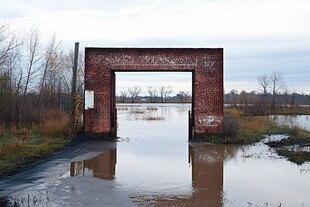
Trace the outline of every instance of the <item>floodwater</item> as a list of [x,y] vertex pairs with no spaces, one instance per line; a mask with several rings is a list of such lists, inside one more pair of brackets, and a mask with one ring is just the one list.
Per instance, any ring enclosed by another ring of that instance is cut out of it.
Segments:
[[297,125],[298,126],[307,130],[310,130],[310,115],[293,115],[289,116],[283,115],[275,115],[271,117],[280,124],[284,125],[293,126]]
[[[187,114],[191,107],[187,104],[146,104],[142,105],[118,105],[118,142],[96,141],[83,143],[72,146],[58,153],[48,160],[37,165],[32,168],[9,179],[0,181],[0,197],[6,198],[10,202],[25,206],[170,206],[219,206],[230,207],[253,206],[310,206],[310,162],[299,166],[280,157],[271,149],[262,142],[252,145],[243,146],[219,145],[204,143],[189,143],[187,135]],[[276,139],[282,135],[265,138]]]

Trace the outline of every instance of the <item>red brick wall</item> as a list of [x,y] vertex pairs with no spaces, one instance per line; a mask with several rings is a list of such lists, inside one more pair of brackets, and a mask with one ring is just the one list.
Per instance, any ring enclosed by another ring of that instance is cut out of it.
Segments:
[[114,95],[113,86],[114,82],[113,71],[188,71],[194,73],[193,82],[193,97],[194,101],[193,106],[194,112],[195,134],[202,134],[219,133],[223,116],[223,48],[216,49],[200,48],[196,49],[192,48],[85,48],[85,90],[94,90],[95,100],[94,108],[85,110],[85,131],[100,134],[107,136],[110,134],[112,125],[111,120],[111,111],[114,107],[111,101],[111,95]]

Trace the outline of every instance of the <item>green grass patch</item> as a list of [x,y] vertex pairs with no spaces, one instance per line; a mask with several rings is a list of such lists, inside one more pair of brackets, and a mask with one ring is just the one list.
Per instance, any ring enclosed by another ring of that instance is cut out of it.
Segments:
[[37,135],[33,135],[27,140],[22,140],[18,137],[11,138],[0,144],[0,176],[12,175],[22,169],[26,166],[39,160],[47,157],[54,153],[55,151],[61,149],[71,141],[68,139],[60,138],[44,137],[40,137]]

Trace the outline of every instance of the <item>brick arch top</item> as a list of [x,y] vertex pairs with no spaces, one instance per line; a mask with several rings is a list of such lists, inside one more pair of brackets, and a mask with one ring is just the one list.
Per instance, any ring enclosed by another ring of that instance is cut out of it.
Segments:
[[223,118],[223,48],[85,48],[85,92],[86,102],[91,102],[92,104],[85,104],[85,132],[90,133],[99,134],[103,136],[110,136],[116,125],[115,113],[115,72],[120,71],[185,71],[192,72],[193,76],[193,103],[192,108],[193,120],[192,125],[195,135],[202,135],[220,132],[222,118]]

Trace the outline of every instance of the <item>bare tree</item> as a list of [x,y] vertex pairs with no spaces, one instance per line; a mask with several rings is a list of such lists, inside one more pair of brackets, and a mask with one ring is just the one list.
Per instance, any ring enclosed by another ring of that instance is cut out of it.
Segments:
[[262,87],[263,91],[264,97],[266,96],[268,92],[267,89],[268,87],[271,83],[271,78],[268,77],[267,74],[265,74],[263,75],[258,77],[258,82],[261,87]]
[[229,94],[231,98],[231,105],[232,103],[235,107],[237,104],[237,102],[238,90],[234,89],[232,89]]
[[164,102],[164,97],[166,89],[166,87],[165,86],[161,86],[159,90],[160,94],[160,98],[162,103]]
[[127,97],[127,92],[125,91],[120,91],[121,96],[120,94],[121,100],[121,102],[124,103]]
[[37,29],[32,28],[30,32],[30,36],[28,37],[26,45],[27,47],[28,52],[27,59],[27,67],[26,80],[24,89],[23,96],[25,96],[27,92],[29,84],[31,81],[34,75],[38,72],[39,68],[37,67],[36,66],[42,57],[40,51],[40,40],[39,33]]
[[7,127],[11,128],[14,121],[16,121],[17,114],[16,109],[18,102],[18,97],[21,86],[22,72],[19,66],[20,62],[21,55],[19,49],[22,44],[18,35],[9,29],[9,25],[5,24],[0,24],[0,122],[3,122]]
[[14,50],[21,46],[22,42],[21,42],[19,37],[14,33],[10,31],[9,25],[5,24],[1,24],[0,27],[0,73],[2,69],[3,70],[6,63],[9,63],[11,56],[15,54]]
[[129,97],[130,97],[132,103],[134,103],[134,100],[137,98],[141,91],[141,88],[138,86],[136,86],[132,88],[128,88]]
[[283,79],[283,75],[279,72],[278,71],[274,71],[271,75],[270,80],[271,78],[272,92],[272,109],[275,109],[275,97],[279,91],[284,85]]
[[[64,54],[62,62],[64,68],[63,73],[64,71],[63,76],[64,80],[67,90],[70,91],[71,89],[71,85],[72,71],[74,59],[74,51],[72,50],[70,50],[68,54]],[[83,93],[84,89],[84,51],[80,50],[79,53],[78,61],[77,76],[77,92],[81,94]]]
[[44,87],[44,85],[46,81],[47,74],[50,64],[51,61],[56,52],[58,51],[60,46],[60,42],[56,42],[56,35],[54,34],[51,39],[47,46],[46,51],[44,57],[45,58],[43,64],[43,72],[40,86],[39,99],[39,103],[41,103],[42,99],[42,94]]
[[157,89],[152,86],[148,86],[148,88],[147,88],[150,98],[150,102],[154,103],[155,101],[156,103],[156,99],[158,95]]
[[164,98],[166,102],[167,100],[167,99],[173,91],[171,86],[169,86],[167,87],[166,88],[164,94]]

